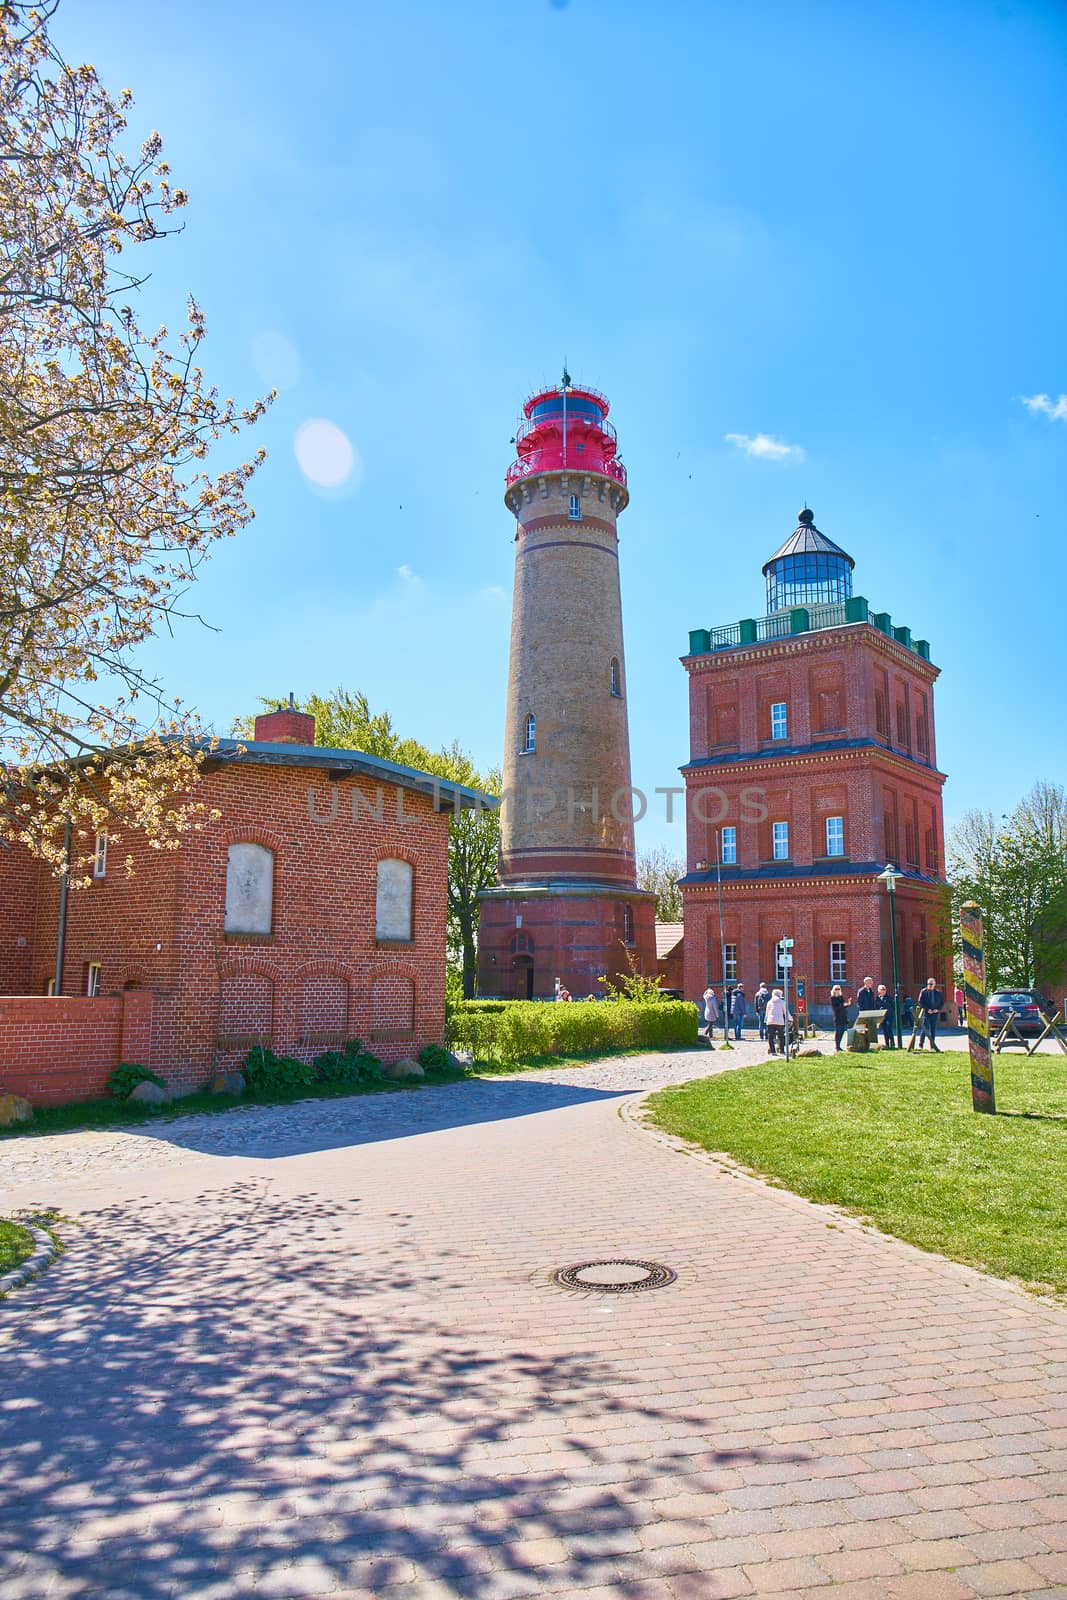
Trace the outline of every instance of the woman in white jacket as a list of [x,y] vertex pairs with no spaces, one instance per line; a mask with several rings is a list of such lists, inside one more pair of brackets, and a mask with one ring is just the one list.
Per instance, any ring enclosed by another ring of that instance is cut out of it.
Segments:
[[715,991],[709,984],[703,994],[703,1010],[709,1044],[713,1041],[714,1027],[720,1017],[720,1010],[718,1000]]
[[766,1011],[766,1028],[769,1051],[770,1055],[786,1055],[786,1026],[789,1019],[782,989],[775,988],[767,1004]]

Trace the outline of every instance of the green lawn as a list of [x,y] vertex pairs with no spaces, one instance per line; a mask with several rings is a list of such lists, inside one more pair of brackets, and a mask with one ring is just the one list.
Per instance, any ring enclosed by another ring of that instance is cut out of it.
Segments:
[[721,1153],[811,1199],[836,1204],[911,1243],[1043,1291],[1067,1297],[1067,1056],[999,1057],[996,1061],[998,1115],[976,1115],[971,1108],[968,1058],[960,1052],[940,1055],[842,1055],[761,1064],[659,1092],[650,1098],[652,1117],[667,1131]]
[[33,1237],[26,1228],[9,1221],[0,1219],[0,1276],[18,1267],[33,1253],[34,1247]]

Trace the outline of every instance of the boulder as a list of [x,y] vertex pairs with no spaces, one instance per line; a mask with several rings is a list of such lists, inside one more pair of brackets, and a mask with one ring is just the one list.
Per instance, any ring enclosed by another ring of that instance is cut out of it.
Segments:
[[170,1092],[164,1087],[149,1080],[144,1080],[135,1085],[129,1096],[129,1100],[150,1105],[162,1105],[170,1103],[171,1097]]
[[245,1087],[244,1075],[239,1071],[222,1072],[214,1079],[210,1086],[210,1093],[238,1097],[243,1095]]
[[803,1058],[822,1057],[823,1053],[820,1049],[811,1046],[797,1049],[796,1054],[797,1058]]
[[0,1126],[11,1126],[17,1123],[32,1120],[33,1110],[32,1105],[28,1100],[13,1094],[0,1095]]
[[385,1078],[396,1081],[411,1079],[420,1079],[424,1077],[424,1070],[417,1060],[409,1057],[384,1066],[383,1071]]
[[458,1068],[468,1068],[473,1066],[474,1062],[473,1052],[467,1050],[458,1050],[460,1051],[449,1052],[451,1061],[454,1066]]

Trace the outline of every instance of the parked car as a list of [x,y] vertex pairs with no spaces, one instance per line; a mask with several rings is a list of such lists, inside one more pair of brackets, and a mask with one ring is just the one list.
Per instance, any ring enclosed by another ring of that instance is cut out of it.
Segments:
[[1040,1034],[1044,1026],[1039,1000],[1032,990],[996,991],[989,996],[988,1019],[991,1032],[999,1029],[1011,1012],[1015,1011],[1015,1025],[1020,1033]]

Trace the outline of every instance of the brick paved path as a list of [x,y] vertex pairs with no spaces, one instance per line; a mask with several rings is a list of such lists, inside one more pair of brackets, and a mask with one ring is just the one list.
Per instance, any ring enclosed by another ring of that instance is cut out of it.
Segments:
[[[500,1599],[544,1592],[637,1600],[820,1594],[836,1600],[951,1600],[990,1595],[1067,1595],[1067,1315],[672,1148],[621,1113],[627,1093],[750,1058],[752,1046],[732,1056],[652,1057],[397,1095],[187,1119],[144,1133],[68,1136],[0,1147],[2,1205],[57,1202],[78,1220],[68,1255],[35,1286],[0,1304],[0,1592],[2,1596],[187,1597],[355,1595]],[[674,1287],[628,1298],[566,1293],[547,1282],[553,1266],[616,1253],[667,1262],[679,1272]]]

